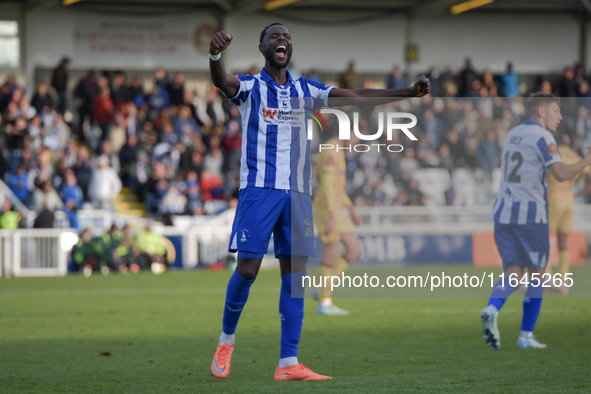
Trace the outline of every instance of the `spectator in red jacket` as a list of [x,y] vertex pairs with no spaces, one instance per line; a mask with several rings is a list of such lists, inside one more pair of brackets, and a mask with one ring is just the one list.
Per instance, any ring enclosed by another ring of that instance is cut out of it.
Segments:
[[228,124],[226,133],[223,138],[221,143],[224,155],[223,173],[226,174],[230,173],[239,174],[240,166],[241,151],[242,139],[240,133],[240,125],[235,120],[231,120]]
[[227,194],[221,178],[213,174],[207,169],[203,169],[201,173],[201,178],[200,182],[203,204],[205,213],[209,215],[215,215],[225,211],[228,207]]
[[237,121],[232,120],[228,124],[226,133],[222,140],[222,146],[224,154],[227,155],[231,154],[233,151],[240,150],[242,143],[242,139],[240,133],[240,126]]
[[223,187],[223,183],[220,177],[213,174],[207,169],[203,169],[201,173],[201,178],[200,182],[203,201],[210,201],[216,199],[223,199],[225,191]]
[[101,142],[106,140],[108,138],[109,126],[113,119],[114,106],[112,100],[110,96],[110,90],[108,87],[104,87],[98,95],[94,98],[93,107],[93,117],[94,121],[98,124],[101,130]]

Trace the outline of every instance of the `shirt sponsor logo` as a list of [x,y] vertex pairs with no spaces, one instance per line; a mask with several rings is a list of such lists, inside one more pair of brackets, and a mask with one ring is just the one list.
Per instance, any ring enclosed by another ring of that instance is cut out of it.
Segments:
[[278,110],[276,109],[268,109],[263,107],[262,110],[262,111],[264,118],[270,117],[273,120]]

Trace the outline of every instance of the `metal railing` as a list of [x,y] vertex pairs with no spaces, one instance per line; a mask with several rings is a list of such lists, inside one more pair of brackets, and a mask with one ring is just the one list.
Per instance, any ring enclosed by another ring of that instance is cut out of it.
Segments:
[[12,232],[8,230],[0,230],[0,276],[10,276],[12,272],[12,261],[14,260],[13,256],[12,247],[12,238],[11,236]]
[[73,245],[66,246],[68,238],[76,237],[72,230],[54,229],[21,229],[13,231],[5,230],[0,231],[0,270],[4,276],[65,276],[67,272],[69,248]]
[[[476,231],[493,229],[493,221],[489,218],[493,207],[485,206],[397,206],[393,207],[357,207],[356,210],[365,222],[357,228],[359,232],[381,231],[396,234],[415,234],[419,233],[430,234],[456,234],[461,233],[468,234]],[[574,229],[591,231],[591,205],[575,205],[573,223]]]

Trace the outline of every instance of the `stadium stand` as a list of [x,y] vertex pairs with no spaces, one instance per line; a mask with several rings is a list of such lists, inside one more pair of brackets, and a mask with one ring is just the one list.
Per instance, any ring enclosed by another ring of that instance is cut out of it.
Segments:
[[[21,202],[38,213],[65,211],[76,228],[76,211],[103,208],[136,217],[152,217],[172,225],[172,217],[180,215],[215,215],[235,205],[237,197],[241,133],[237,109],[211,85],[207,74],[191,72],[188,79],[182,72],[170,73],[158,68],[152,75],[145,72],[95,72],[91,70],[67,70],[67,61],[53,70],[38,70],[36,91],[26,92],[11,74],[6,77],[0,88],[0,147],[0,176]],[[523,99],[508,100],[494,97],[498,93],[515,92],[515,86],[501,90],[496,87],[516,80],[506,73],[494,76],[489,71],[477,72],[468,63],[462,71],[439,73],[435,90],[447,97],[457,91],[467,97],[426,98],[399,106],[421,115],[416,129],[420,144],[406,144],[404,156],[394,155],[371,158],[353,153],[348,156],[349,176],[348,190],[357,205],[486,205],[497,192],[499,172],[499,147],[506,132],[523,117]],[[589,97],[587,77],[580,68],[567,67],[564,75],[551,78],[557,81],[550,88],[553,92],[581,97]],[[110,184],[96,167],[100,160],[120,176],[123,188],[113,186],[114,205],[103,206],[100,198],[93,194],[92,178]],[[560,132],[570,134],[573,148],[578,151],[591,134],[582,123],[565,122]],[[67,105],[61,115],[60,97],[52,82],[65,66]],[[371,177],[378,160],[385,160],[394,185],[384,194],[384,177]],[[392,84],[392,75],[354,75],[367,87]],[[314,74],[325,83],[336,83],[339,77],[335,74]],[[589,119],[589,106],[580,105],[579,119]],[[548,88],[547,79],[541,79],[535,89]],[[564,102],[568,107],[588,102],[580,98],[575,102]],[[486,135],[480,135],[476,130],[488,129]],[[66,184],[66,176],[71,176],[69,189]],[[83,199],[75,198],[80,188]],[[471,87],[465,86],[469,78]]]

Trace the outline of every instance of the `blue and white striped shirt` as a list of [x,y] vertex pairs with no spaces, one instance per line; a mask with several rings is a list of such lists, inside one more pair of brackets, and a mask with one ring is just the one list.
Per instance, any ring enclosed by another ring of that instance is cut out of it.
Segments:
[[527,120],[522,124],[517,126],[508,133],[503,144],[501,155],[501,167],[502,175],[499,193],[492,210],[491,219],[498,223],[520,225],[542,223],[548,223],[548,210],[546,172],[549,166],[562,161],[556,142],[552,134],[543,128],[538,122]]
[[297,191],[311,195],[310,145],[303,122],[292,122],[292,112],[302,114],[308,99],[315,102],[320,101],[322,105],[326,105],[330,91],[335,88],[320,83],[302,78],[294,80],[288,72],[288,83],[282,87],[268,75],[263,68],[259,75],[239,75],[240,87],[237,95],[229,99],[240,108],[243,128],[240,179],[240,189],[250,186]]

